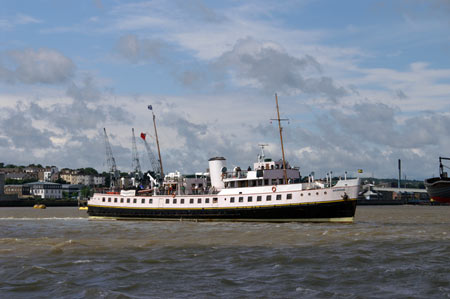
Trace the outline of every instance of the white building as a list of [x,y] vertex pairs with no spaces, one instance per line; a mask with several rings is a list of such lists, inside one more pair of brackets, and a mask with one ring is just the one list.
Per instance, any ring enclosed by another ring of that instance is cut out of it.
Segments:
[[30,188],[30,193],[35,196],[39,196],[43,199],[61,199],[62,197],[62,188],[61,184],[56,183],[44,182],[36,182],[27,184]]

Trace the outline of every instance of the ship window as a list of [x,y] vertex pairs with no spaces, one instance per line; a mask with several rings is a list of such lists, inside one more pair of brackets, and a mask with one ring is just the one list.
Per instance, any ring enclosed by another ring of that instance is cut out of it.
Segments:
[[271,195],[267,195],[266,197],[266,201],[271,201]]
[[248,202],[252,202],[252,196],[249,196],[248,198]]
[[173,200],[173,204],[176,204],[177,203],[177,199],[175,197]]
[[277,194],[276,196],[276,200],[281,200],[281,196],[282,198],[281,194]]
[[123,197],[122,199],[121,197],[120,202],[123,203],[124,201]]
[[197,203],[201,204],[202,203],[202,199],[200,198],[198,198]]
[[185,199],[183,198],[181,199],[180,200],[180,204],[184,204]]
[[239,202],[243,202],[243,197],[239,197]]
[[316,195],[319,195],[319,192],[316,192]]
[[268,185],[269,184],[269,180],[268,179],[264,179],[264,185]]
[[209,201],[209,198],[206,198],[205,200],[205,204],[206,202],[208,205]]
[[230,188],[234,188],[235,184],[235,182],[230,182]]
[[153,201],[151,197],[149,200],[149,204],[152,204]]
[[127,203],[130,203],[130,198],[127,198]]
[[262,201],[262,196],[257,196],[257,201]]
[[283,179],[279,179],[279,184],[283,184]]
[[190,200],[190,204],[193,204],[194,203],[194,199],[192,197]]
[[327,191],[324,191],[324,194],[327,194]]
[[133,203],[137,203],[137,199],[135,197],[133,200]]
[[289,199],[287,200],[292,199],[292,194],[287,194],[287,199]]
[[230,200],[231,203],[234,203],[235,199],[234,197],[231,197]]
[[117,203],[117,198],[114,198],[114,202]]
[[312,193],[308,193],[308,196],[312,195],[310,194]]
[[104,198],[103,196],[102,201],[105,202],[105,197]]
[[142,204],[145,204],[145,198],[142,198],[141,201]]
[[218,198],[213,198],[213,203],[217,203],[218,202]]
[[300,196],[303,196],[303,193],[301,193]]
[[166,199],[165,203],[168,204],[170,203],[170,199]]
[[111,198],[108,198],[108,202],[111,202]]

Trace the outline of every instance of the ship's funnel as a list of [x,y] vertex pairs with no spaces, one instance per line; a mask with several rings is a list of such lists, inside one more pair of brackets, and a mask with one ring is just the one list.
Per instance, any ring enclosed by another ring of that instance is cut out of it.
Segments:
[[212,187],[213,187],[218,191],[224,188],[224,184],[222,176],[224,169],[226,172],[226,159],[223,157],[216,157],[209,159],[209,167],[211,183]]

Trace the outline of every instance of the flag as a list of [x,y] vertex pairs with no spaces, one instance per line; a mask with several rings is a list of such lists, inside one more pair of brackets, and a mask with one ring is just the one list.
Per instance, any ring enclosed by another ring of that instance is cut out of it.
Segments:
[[140,136],[144,141],[146,138],[146,134],[145,133],[141,133]]
[[358,173],[363,173],[363,169],[358,169]]
[[151,110],[152,110],[152,105],[148,105],[148,109]]

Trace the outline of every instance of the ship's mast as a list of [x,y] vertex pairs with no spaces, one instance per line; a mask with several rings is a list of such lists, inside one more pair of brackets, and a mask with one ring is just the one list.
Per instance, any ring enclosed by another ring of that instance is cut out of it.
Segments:
[[285,184],[287,184],[288,183],[287,174],[285,157],[284,150],[283,139],[282,134],[282,130],[281,121],[286,121],[289,119],[280,119],[279,107],[278,102],[277,94],[275,93],[276,102],[277,114],[277,119],[279,128],[280,138],[282,154],[283,167],[284,173]]
[[156,125],[156,118],[153,112],[152,106],[150,105],[148,105],[148,109],[152,111],[153,123],[154,124],[155,136],[157,145],[159,161],[160,165],[161,173],[161,179],[165,178],[164,177],[163,167],[160,150],[159,142]]

